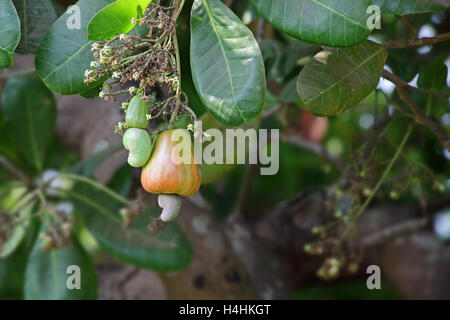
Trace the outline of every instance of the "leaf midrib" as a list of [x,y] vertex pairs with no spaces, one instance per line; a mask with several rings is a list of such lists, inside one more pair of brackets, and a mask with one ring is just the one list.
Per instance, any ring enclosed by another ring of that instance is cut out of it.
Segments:
[[[313,2],[327,9],[333,13],[349,21],[363,29],[368,30],[368,28],[357,21],[348,16],[347,16],[332,8],[316,0],[310,0]],[[272,0],[274,1],[276,0]]]
[[215,25],[213,19],[214,15],[213,15],[208,3],[207,0],[201,0],[209,17],[210,24],[218,41],[222,54],[224,58],[227,69],[227,73],[230,81],[232,97],[238,111],[243,120],[246,122],[248,121],[241,112],[239,104],[236,99],[235,92],[234,94],[233,80],[231,74],[230,66],[229,65],[223,44],[219,36]]

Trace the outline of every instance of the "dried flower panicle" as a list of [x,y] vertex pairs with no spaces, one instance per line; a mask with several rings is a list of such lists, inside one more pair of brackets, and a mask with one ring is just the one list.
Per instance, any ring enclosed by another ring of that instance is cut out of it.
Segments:
[[[138,94],[145,97],[149,89],[157,85],[164,84],[168,85],[170,91],[176,91],[179,85],[179,76],[177,71],[176,54],[172,38],[176,25],[170,14],[171,7],[165,7],[155,4],[150,4],[142,17],[133,19],[130,23],[134,24],[138,22],[140,27],[149,30],[144,37],[139,34],[118,35],[108,41],[95,42],[92,46],[93,56],[97,59],[91,62],[91,69],[85,71],[85,84],[91,84],[107,77],[112,77],[113,82],[105,84],[99,96],[108,101],[115,101],[114,95],[128,93],[132,95]],[[139,82],[139,87],[130,86],[127,90],[113,91],[113,84],[125,84],[130,81]]]

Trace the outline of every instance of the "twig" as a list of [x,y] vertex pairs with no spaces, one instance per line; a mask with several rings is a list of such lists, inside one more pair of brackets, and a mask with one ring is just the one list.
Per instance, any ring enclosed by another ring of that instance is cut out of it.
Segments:
[[450,142],[447,134],[444,128],[438,123],[433,121],[429,118],[426,115],[414,102],[403,87],[397,86],[397,91],[400,97],[411,110],[415,116],[416,122],[427,127],[438,139],[444,148],[448,151],[450,151]]
[[422,93],[438,96],[448,98],[446,97],[450,97],[450,94],[446,93],[443,93],[425,89],[412,86],[407,83],[395,75],[386,70],[383,70],[382,75],[382,77],[392,82],[398,86],[405,88],[411,89]]
[[445,42],[449,40],[450,40],[450,31],[449,33],[445,33],[434,37],[426,37],[424,38],[405,41],[394,42],[388,42],[383,45],[387,49],[399,48],[418,47],[435,44]]
[[265,27],[265,21],[263,18],[259,17],[257,23],[257,30],[256,39],[259,45],[260,43],[260,46],[262,42],[264,37]]
[[32,181],[24,174],[17,168],[6,159],[5,157],[1,156],[0,157],[0,162],[9,173],[13,176],[24,182],[27,185],[25,186],[31,187],[32,185]]
[[394,156],[391,160],[378,181],[376,185],[364,203],[363,203],[355,214],[354,219],[349,227],[343,232],[342,237],[343,239],[356,225],[356,223],[362,213],[364,213],[366,209],[369,205],[383,184],[391,170],[394,165],[401,154],[413,130],[413,126],[411,125],[399,146]]
[[422,228],[426,227],[429,221],[429,217],[424,217],[412,220],[389,227],[364,237],[358,242],[358,246],[366,248],[376,247],[377,246],[390,241],[400,236],[410,234]]
[[262,117],[264,119],[269,118],[279,112],[285,105],[283,104],[279,104],[279,105],[273,108],[268,110],[265,112],[264,113]]
[[407,27],[410,31],[413,37],[416,37],[417,35],[417,33],[411,24],[407,19],[405,16],[400,15],[396,15],[396,18],[400,19]]
[[282,140],[295,146],[309,151],[323,158],[334,165],[343,172],[346,168],[346,163],[342,162],[340,158],[330,153],[321,145],[296,136],[289,136],[287,137],[282,137]]
[[28,68],[20,70],[13,71],[6,73],[4,73],[0,74],[0,79],[5,79],[18,77],[30,74],[36,71],[34,67],[31,68]]

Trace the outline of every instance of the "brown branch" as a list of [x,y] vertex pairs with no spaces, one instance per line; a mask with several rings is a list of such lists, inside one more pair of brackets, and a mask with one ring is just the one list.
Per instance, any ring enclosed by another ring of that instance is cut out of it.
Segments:
[[389,242],[396,238],[415,232],[427,226],[430,220],[426,217],[411,220],[391,226],[380,231],[369,235],[364,237],[355,244],[360,247],[368,248],[372,248]]
[[395,42],[396,41],[384,43],[384,47],[387,49],[401,48],[416,47],[441,43],[450,40],[450,31],[449,33],[445,33],[437,36],[435,37],[426,37],[424,38],[411,40]]
[[338,157],[330,153],[321,145],[296,136],[290,136],[286,137],[282,137],[282,141],[289,143],[299,148],[304,149],[313,153],[323,158],[335,166],[343,172],[346,168],[346,164]]
[[407,83],[395,75],[386,70],[383,70],[382,75],[382,77],[386,79],[403,88],[411,89],[422,93],[438,96],[447,98],[450,97],[450,94],[447,93],[443,93],[425,89],[412,86]]

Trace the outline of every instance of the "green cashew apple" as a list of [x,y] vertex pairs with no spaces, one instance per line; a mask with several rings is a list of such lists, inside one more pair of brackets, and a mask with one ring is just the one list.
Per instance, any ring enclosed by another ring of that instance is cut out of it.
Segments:
[[142,101],[142,97],[139,95],[135,95],[131,100],[127,108],[125,122],[126,120],[126,125],[130,128],[137,128],[146,129],[149,124],[149,119],[148,121],[147,116],[149,105],[149,103]]
[[141,167],[145,165],[150,157],[152,149],[152,144],[150,136],[146,130],[135,128],[129,128],[125,133],[123,137],[123,144],[125,149],[129,150],[128,162],[130,166],[135,167]]

